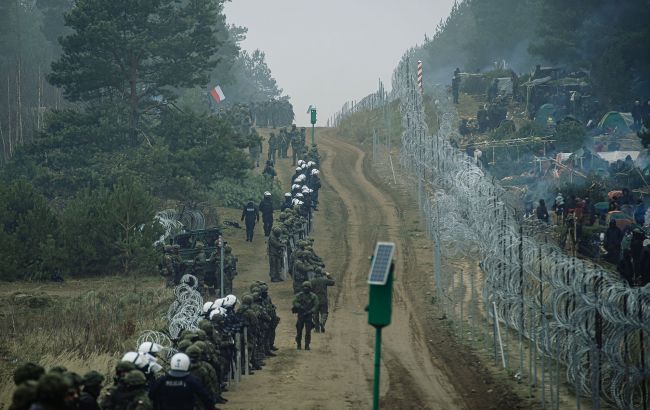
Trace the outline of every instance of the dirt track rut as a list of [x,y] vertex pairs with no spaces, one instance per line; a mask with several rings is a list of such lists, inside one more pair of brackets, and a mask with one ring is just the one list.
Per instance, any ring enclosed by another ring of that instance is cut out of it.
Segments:
[[[398,245],[392,324],[383,331],[382,384],[382,408],[454,409],[464,407],[459,396],[445,374],[431,358],[422,329],[404,287],[405,253],[400,246],[400,221],[396,204],[377,186],[370,182],[364,173],[364,153],[356,147],[336,138],[319,135],[319,147],[325,158],[322,165],[324,187],[321,192],[322,206],[316,217],[316,249],[328,263],[327,270],[333,273],[337,281],[336,289],[330,292],[330,320],[325,334],[313,334],[312,351],[296,351],[293,342],[295,319],[289,310],[292,294],[289,283],[273,284],[270,291],[279,308],[282,321],[278,330],[277,345],[280,349],[278,357],[270,359],[263,370],[246,379],[227,396],[231,399],[226,409],[284,408],[355,409],[370,407],[373,371],[374,329],[367,324],[367,289],[366,278],[369,266],[368,258],[377,240],[395,241]],[[264,279],[268,268],[264,258],[259,258],[242,275],[239,287],[258,279]],[[284,160],[278,165],[281,181],[286,185],[290,168]],[[259,246],[258,256],[263,254],[263,242],[255,241],[254,246]]]

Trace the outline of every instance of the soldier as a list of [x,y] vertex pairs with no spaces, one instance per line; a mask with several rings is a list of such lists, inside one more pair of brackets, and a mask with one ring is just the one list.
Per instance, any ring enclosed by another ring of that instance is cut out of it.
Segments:
[[294,297],[292,308],[292,313],[297,314],[297,319],[296,328],[297,332],[296,337],[297,349],[301,350],[302,331],[304,327],[305,330],[305,350],[310,350],[311,335],[311,331],[313,324],[312,319],[318,308],[318,298],[311,290],[311,284],[308,280],[302,283],[301,290],[303,290]]
[[45,373],[45,369],[39,365],[32,363],[25,363],[16,369],[13,374],[13,378],[16,388],[13,394],[10,410],[26,410],[30,408],[31,404],[36,401],[36,396],[37,382],[41,376]]
[[282,263],[283,249],[285,245],[280,238],[282,230],[279,226],[272,229],[272,235],[269,236],[268,243],[268,253],[270,270],[269,274],[272,282],[281,282],[282,280],[280,273]]
[[280,321],[280,319],[277,314],[277,308],[273,303],[270,296],[268,294],[268,286],[266,283],[262,283],[259,285],[259,289],[261,300],[261,304],[265,309],[270,318],[269,328],[269,332],[267,338],[265,347],[266,349],[266,354],[270,356],[274,356],[276,355],[272,352],[278,350],[274,345],[275,337],[276,333],[276,329]]
[[243,363],[244,366],[249,366],[254,370],[261,370],[261,364],[258,359],[257,348],[258,347],[256,338],[258,326],[258,318],[254,310],[252,309],[253,299],[252,295],[244,295],[242,298],[242,303],[237,313],[240,318],[241,318],[243,326],[247,327],[248,343],[248,351],[249,363]]
[[241,222],[245,220],[246,230],[246,241],[252,242],[254,230],[256,222],[259,222],[259,212],[257,206],[253,202],[252,198],[244,205],[242,213]]
[[[218,384],[218,380],[215,370],[202,360],[203,352],[196,342],[187,348],[185,352],[190,359],[190,374],[196,378],[215,399],[216,402],[224,402],[215,398],[219,395],[217,390]],[[199,404],[195,407],[200,410],[206,409],[198,403]]]
[[173,247],[169,244],[164,246],[163,250],[162,259],[160,265],[160,273],[166,280],[166,287],[170,288],[174,286],[174,274],[173,251]]
[[272,160],[267,160],[265,167],[262,174],[265,177],[271,180],[273,180],[277,174],[274,168]]
[[226,244],[224,248],[224,294],[228,294],[232,293],[234,277],[238,275],[237,266],[237,257],[232,254],[232,247]]
[[260,285],[254,282],[251,286],[253,301],[251,308],[255,313],[258,319],[258,326],[256,330],[255,338],[257,345],[256,349],[257,359],[260,364],[263,365],[262,361],[266,355],[271,356],[276,356],[268,348],[268,337],[270,333],[271,318],[266,309],[262,304],[262,300],[260,290]]
[[290,133],[290,138],[289,142],[292,150],[292,165],[295,166],[297,161],[299,157],[300,135],[298,131],[295,127],[295,124],[292,124],[292,129]]
[[268,191],[266,191],[262,200],[259,205],[259,210],[262,214],[263,223],[263,227],[265,239],[269,237],[273,223],[273,212],[274,210],[271,193]]
[[289,136],[285,127],[284,127],[280,130],[280,134],[278,139],[279,141],[279,155],[277,155],[281,158],[287,158],[287,155],[289,143]]
[[211,286],[214,292],[214,284],[205,283],[206,275],[205,276],[206,264],[206,256],[204,250],[204,244],[201,242],[197,242],[195,246],[198,252],[195,256],[193,260],[192,271],[193,275],[197,278],[198,284],[198,288],[199,292],[205,295],[210,293],[207,288]]
[[123,405],[114,407],[115,410],[153,410],[153,405],[147,393],[147,379],[141,371],[133,370],[126,374],[124,378],[124,384],[126,388],[126,392]]
[[268,144],[268,160],[271,161],[275,162],[276,158],[276,151],[278,147],[278,139],[273,132],[271,132],[269,137]]
[[294,294],[299,294],[302,290],[302,286],[303,282],[308,281],[310,275],[313,275],[313,267],[308,261],[308,252],[304,250],[300,250],[294,253],[296,256],[294,260],[293,267],[293,284]]
[[312,290],[317,296],[319,301],[318,308],[314,316],[314,326],[316,333],[325,332],[325,324],[328,318],[328,286],[335,286],[335,281],[328,272],[323,272],[323,274],[318,275],[311,280]]
[[263,139],[258,133],[256,129],[252,127],[251,129],[249,141],[249,155],[254,167],[259,167],[259,162],[261,153],[263,148],[262,143]]
[[174,273],[173,281],[175,286],[180,284],[180,280],[184,273],[185,265],[180,255],[180,245],[174,244],[172,247],[172,265]]
[[64,409],[69,408],[66,402],[66,396],[70,385],[65,380],[61,373],[49,371],[50,372],[42,376],[39,380],[36,386],[36,399],[35,403],[31,405],[30,409],[41,410],[58,409]]
[[103,383],[105,379],[103,375],[96,371],[90,371],[84,375],[82,382],[84,386],[80,396],[78,410],[99,410],[100,408],[97,401],[101,392]]

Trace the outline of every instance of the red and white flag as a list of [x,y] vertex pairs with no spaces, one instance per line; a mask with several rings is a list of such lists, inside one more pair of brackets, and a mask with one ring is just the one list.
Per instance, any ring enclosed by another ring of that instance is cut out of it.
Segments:
[[225,95],[222,90],[220,86],[215,86],[210,92],[211,95],[216,102],[219,103],[225,100]]

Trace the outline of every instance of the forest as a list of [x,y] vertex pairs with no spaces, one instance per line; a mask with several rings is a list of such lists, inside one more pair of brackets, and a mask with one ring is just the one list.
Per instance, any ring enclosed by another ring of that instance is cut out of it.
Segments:
[[563,66],[567,71],[583,70],[589,73],[595,85],[594,93],[602,102],[620,110],[629,110],[635,98],[650,96],[650,84],[647,74],[650,69],[650,57],[645,40],[650,36],[650,0],[617,1],[613,0],[466,0],[455,4],[449,16],[438,24],[432,37],[425,37],[424,44],[411,50],[412,56],[423,61],[426,68],[425,83],[449,83],[454,68],[470,72],[492,70],[503,62],[519,74],[527,73],[538,64]]
[[[239,47],[246,35],[246,28],[227,24],[223,0],[187,1],[7,0],[0,3],[0,81],[3,97],[0,102],[0,183],[0,254],[5,262],[0,270],[0,279],[46,279],[54,275],[93,275],[138,270],[150,272],[157,251],[150,245],[160,232],[152,217],[165,204],[197,203],[220,197],[220,190],[265,189],[250,172],[251,164],[245,149],[257,141],[250,129],[260,111],[273,109],[284,125],[290,125],[294,115],[289,99],[277,84],[261,50],[246,52]],[[212,101],[208,91],[219,84],[227,97],[223,103]]]

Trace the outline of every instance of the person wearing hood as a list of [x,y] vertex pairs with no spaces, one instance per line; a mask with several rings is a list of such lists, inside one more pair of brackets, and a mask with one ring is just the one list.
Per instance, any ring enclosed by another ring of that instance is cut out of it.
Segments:
[[256,206],[253,201],[251,197],[248,202],[244,205],[241,218],[241,221],[245,221],[246,229],[246,241],[252,242],[253,238],[254,229],[257,222],[259,222],[259,211],[257,206]]
[[618,264],[620,259],[621,245],[623,238],[623,232],[617,226],[615,220],[610,220],[609,226],[605,234],[604,243],[604,247],[607,252],[605,259],[611,263]]

